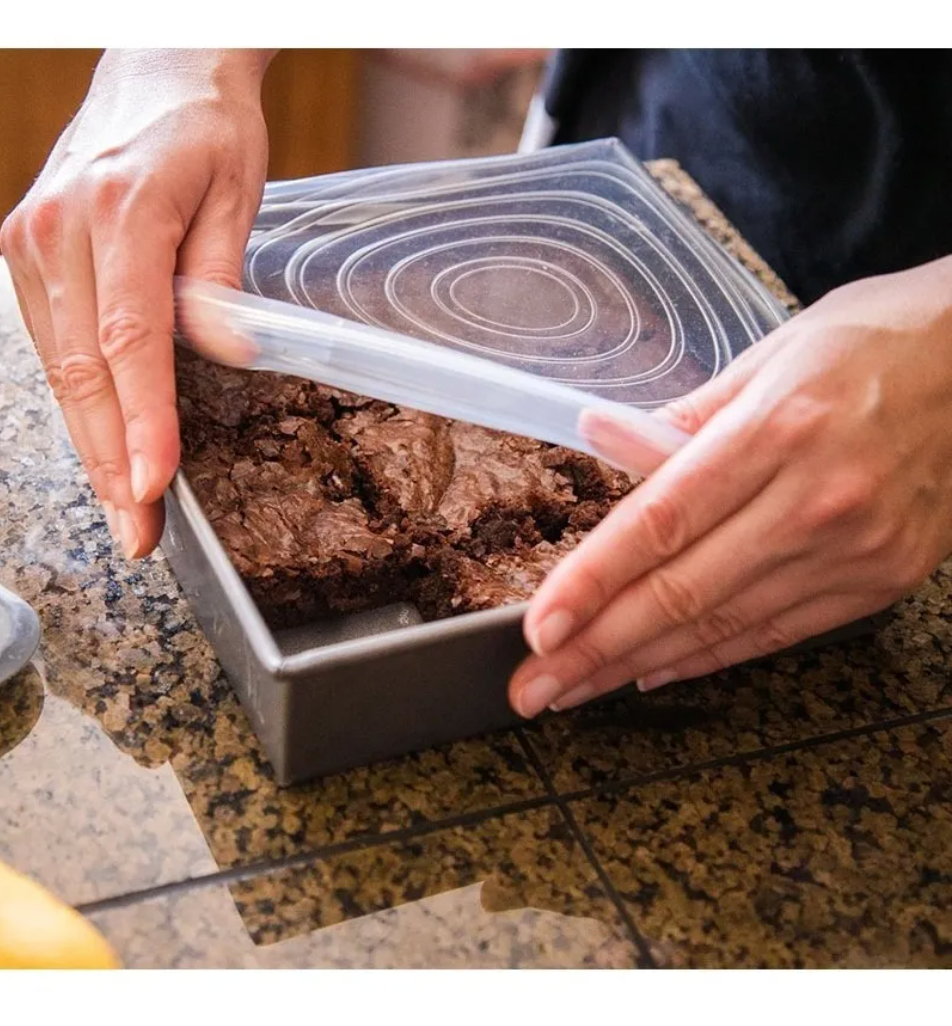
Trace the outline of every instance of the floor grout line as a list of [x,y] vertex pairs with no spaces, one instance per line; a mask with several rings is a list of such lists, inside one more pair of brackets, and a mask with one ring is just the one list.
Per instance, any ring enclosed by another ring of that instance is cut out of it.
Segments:
[[522,728],[517,728],[515,732],[531,764],[541,778],[572,833],[595,872],[603,889],[615,907],[619,916],[638,952],[641,967],[658,968],[648,944],[635,922],[630,910],[622,897],[617,891],[608,874],[595,852],[590,840],[582,829],[568,804],[557,792],[550,774]]
[[[737,766],[792,752],[814,748],[844,740],[952,716],[952,705],[940,708],[736,754],[650,773],[620,778],[573,791],[559,792],[527,736],[523,745],[533,770],[540,778],[547,794],[425,822],[383,833],[368,833],[277,859],[262,859],[210,873],[169,882],[75,905],[80,914],[89,914],[123,907],[167,895],[243,880],[325,860],[340,854],[405,842],[459,826],[476,825],[489,820],[549,806],[559,806],[570,826],[575,821],[568,804],[630,790],[652,783],[676,779],[727,766]],[[516,735],[522,741],[522,728],[515,728]],[[590,859],[597,868],[597,859]]]
[[654,772],[621,777],[574,791],[556,792],[560,799],[572,802],[633,789],[643,785],[672,780],[693,775],[710,770],[731,766],[739,766],[794,752],[812,749],[850,739],[884,732],[906,726],[952,717],[952,705],[938,709],[904,716],[784,743]]
[[421,823],[383,833],[364,834],[276,859],[257,860],[206,874],[174,881],[76,905],[75,909],[83,915],[109,910],[167,895],[241,880],[326,860],[336,856],[393,844],[401,844],[442,831],[462,826],[477,825],[485,821],[555,805],[555,798],[547,794],[527,799]]

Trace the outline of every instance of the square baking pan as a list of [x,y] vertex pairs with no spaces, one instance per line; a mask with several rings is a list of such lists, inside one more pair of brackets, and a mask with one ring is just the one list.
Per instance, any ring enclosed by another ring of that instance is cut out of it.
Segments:
[[[267,753],[279,784],[286,785],[511,726],[520,721],[507,702],[508,679],[528,652],[521,629],[526,602],[424,624],[412,605],[394,606],[274,632],[269,628],[201,509],[183,472],[179,471],[166,498],[166,528],[160,545]],[[873,632],[881,620],[869,617],[796,647],[795,652]]]
[[[698,386],[788,315],[772,295],[689,218],[619,143],[605,140],[528,155],[355,172],[297,182],[269,183],[246,255],[245,290],[264,299],[296,304],[478,356],[637,408],[654,408]],[[180,470],[166,498],[167,520],[162,548],[284,785],[509,726],[519,721],[507,702],[508,679],[527,651],[520,629],[526,603],[424,623],[414,606],[395,605],[278,631],[268,627]],[[865,620],[815,640],[820,644],[874,630],[876,621]]]

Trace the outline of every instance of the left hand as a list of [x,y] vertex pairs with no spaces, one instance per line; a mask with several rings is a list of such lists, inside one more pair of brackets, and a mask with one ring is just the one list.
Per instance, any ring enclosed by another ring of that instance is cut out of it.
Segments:
[[[916,588],[952,550],[952,256],[912,270],[860,281],[835,290],[743,354],[721,376],[659,413],[694,437],[623,501],[545,581],[530,606],[523,629],[534,654],[518,669],[509,686],[512,706],[525,717],[580,704],[635,679],[643,691],[777,651],[885,607]],[[618,423],[590,415],[587,432],[600,453],[622,466],[636,444]]]

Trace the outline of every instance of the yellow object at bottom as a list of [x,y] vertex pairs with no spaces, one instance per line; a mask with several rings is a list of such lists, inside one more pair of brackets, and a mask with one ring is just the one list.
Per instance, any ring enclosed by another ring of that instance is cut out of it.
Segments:
[[97,930],[74,910],[30,879],[0,863],[0,969],[103,969],[120,968],[120,963],[111,948]]

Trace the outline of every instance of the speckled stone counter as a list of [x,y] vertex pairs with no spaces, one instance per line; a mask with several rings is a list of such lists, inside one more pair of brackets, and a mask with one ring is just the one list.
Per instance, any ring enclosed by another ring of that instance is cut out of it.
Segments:
[[[649,695],[629,694],[527,726],[282,791],[161,555],[132,566],[113,550],[103,517],[76,462],[18,317],[4,267],[0,287],[0,578],[35,606],[45,631],[38,657],[27,671],[0,688],[0,858],[39,880],[91,916],[131,966],[597,966],[952,966],[952,613],[950,568],[941,569],[877,636],[799,656],[773,659]],[[792,306],[793,300],[675,165],[654,167],[666,187]]]

